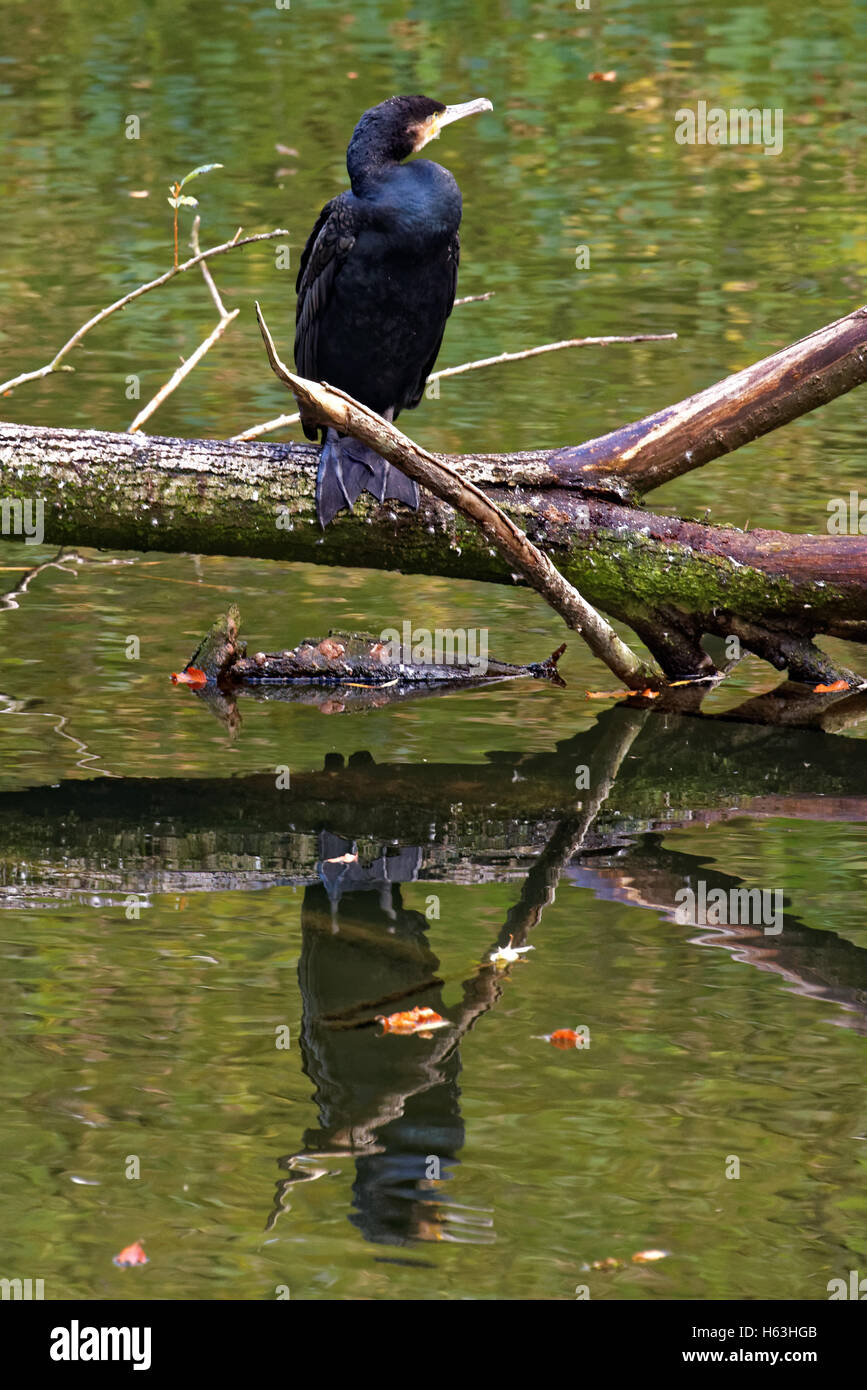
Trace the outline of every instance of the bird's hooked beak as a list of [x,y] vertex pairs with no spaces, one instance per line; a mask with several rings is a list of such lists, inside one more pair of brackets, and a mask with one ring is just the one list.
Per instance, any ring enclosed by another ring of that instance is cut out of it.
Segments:
[[434,113],[419,131],[419,141],[414,148],[415,153],[432,140],[438,138],[440,132],[443,127],[466,116],[486,111],[493,111],[492,102],[486,98],[479,98],[464,103],[448,106],[441,113]]

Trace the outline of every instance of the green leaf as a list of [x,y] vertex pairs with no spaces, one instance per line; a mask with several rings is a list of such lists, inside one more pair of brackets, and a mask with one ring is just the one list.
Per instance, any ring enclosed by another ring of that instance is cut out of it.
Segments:
[[182,188],[187,182],[200,175],[215,169],[219,169],[225,167],[220,163],[212,163],[199,166],[187,174],[181,181],[179,187]]
[[196,198],[189,196],[182,196],[177,199],[177,206],[187,206],[194,207],[198,206],[198,201]]

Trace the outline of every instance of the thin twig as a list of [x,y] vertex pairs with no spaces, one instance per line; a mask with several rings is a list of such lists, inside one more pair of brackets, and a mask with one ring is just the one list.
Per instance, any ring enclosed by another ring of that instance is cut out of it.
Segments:
[[[146,420],[151,417],[159,406],[180,384],[195,367],[209,349],[223,334],[233,319],[237,317],[239,310],[227,311],[207,264],[202,260],[201,267],[204,280],[220,315],[219,322],[211,333],[156,394],[140,411],[128,428],[127,433],[136,432]],[[200,218],[197,214],[192,227],[190,245],[196,256],[200,255],[199,237]]]
[[[202,274],[221,319],[227,318],[228,314],[207,263],[203,261],[201,265]],[[190,241],[190,246],[195,256],[201,255],[199,240],[200,215],[196,215],[192,227]]]
[[661,334],[646,334],[597,337],[557,341],[514,352],[505,352],[496,356],[476,360],[437,371],[428,378],[428,382],[453,376],[481,368],[524,359],[543,354],[568,348],[653,341],[672,340],[677,338],[677,334],[673,332]]
[[453,307],[458,307],[466,304],[490,300],[497,292],[491,291],[479,294],[466,296],[455,299]]
[[61,547],[53,559],[48,560],[27,569],[13,589],[0,595],[0,609],[17,609],[19,605],[16,599],[27,592],[32,580],[49,568],[54,568],[77,577],[76,571],[68,567],[73,564],[82,565],[94,564],[115,566],[123,564],[136,564],[135,558],[126,559],[116,558],[98,560],[83,556],[76,551],[68,551],[66,547]]
[[[481,368],[519,360],[566,348],[677,339],[676,333],[613,336],[566,340],[541,345],[517,352],[505,352],[497,356],[475,360],[436,371],[427,378],[427,385],[439,380]],[[254,439],[300,421],[300,413],[281,415],[230,437],[232,442],[241,442]],[[486,298],[490,296],[476,296],[472,298]],[[470,301],[464,300],[455,303],[465,303]]]
[[194,368],[210,348],[223,334],[228,326],[239,314],[240,309],[234,309],[218,322],[214,329],[138,414],[128,428],[127,433],[135,433]]
[[525,534],[482,491],[371,410],[336,388],[307,380],[290,372],[280,360],[258,302],[257,317],[271,367],[301,402],[315,411],[321,421],[356,437],[474,523],[489,542],[564,619],[569,627],[582,635],[593,653],[633,690],[663,683],[659,669],[640,661],[609,624],[562,575],[550,559],[533,545]]
[[290,425],[300,423],[300,412],[282,415],[261,423],[235,435],[230,437],[229,442],[240,442],[252,440]]
[[39,369],[25,373],[0,384],[0,396],[24,383],[45,377],[59,370],[72,371],[73,367],[60,365],[63,359],[83,338],[92,328],[142,295],[161,286],[177,276],[212,258],[241,246],[290,234],[287,229],[276,229],[267,233],[257,234],[238,240],[238,234],[230,241],[202,252],[177,267],[172,267],[161,276],[138,287],[102,310],[81,326],[61,348],[51,361]]

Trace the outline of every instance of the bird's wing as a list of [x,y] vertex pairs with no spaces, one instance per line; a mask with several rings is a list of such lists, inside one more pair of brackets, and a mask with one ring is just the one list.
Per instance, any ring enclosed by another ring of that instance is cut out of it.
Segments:
[[451,314],[456,293],[460,255],[460,237],[456,231],[447,250],[447,263],[450,273],[447,306],[442,331],[434,349],[419,375],[418,380],[413,390],[411,399],[407,401],[407,408],[415,408],[419,403],[424,392],[427,380],[435,364],[441,345],[447,319]]
[[319,215],[302,254],[296,285],[298,295],[296,315],[295,359],[298,372],[303,376],[319,380],[318,349],[319,327],[336,278],[355,242],[355,230],[348,200],[351,195],[344,192],[324,206]]

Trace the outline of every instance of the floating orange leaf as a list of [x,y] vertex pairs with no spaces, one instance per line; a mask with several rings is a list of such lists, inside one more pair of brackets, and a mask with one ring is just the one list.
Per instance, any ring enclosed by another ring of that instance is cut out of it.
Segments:
[[173,684],[188,684],[194,688],[199,688],[207,683],[207,678],[204,672],[194,666],[190,666],[180,673],[171,673],[171,680]]
[[113,1258],[113,1263],[120,1268],[124,1268],[149,1263],[148,1257],[145,1253],[141,1242],[137,1241],[125,1248]]
[[585,697],[589,699],[619,699],[637,695],[643,698],[651,699],[658,698],[660,692],[648,688],[643,689],[645,690],[637,691],[626,689],[611,691],[593,692],[589,690],[585,692]]
[[561,1029],[554,1032],[548,1039],[551,1044],[562,1049],[575,1048],[583,1045],[579,1036],[574,1030],[568,1029]]
[[845,691],[850,689],[850,684],[846,681],[842,679],[829,684],[820,684],[813,687],[814,693],[835,693]]
[[432,1036],[431,1030],[449,1026],[448,1021],[431,1008],[419,1006],[409,1010],[395,1013],[389,1016],[377,1016],[377,1021],[382,1023],[384,1033],[411,1034],[417,1033],[424,1038]]
[[548,1035],[536,1035],[539,1040],[543,1040],[560,1049],[584,1048],[585,1044],[585,1037],[582,1031],[575,1029],[559,1029]]
[[656,1249],[650,1249],[633,1254],[632,1259],[632,1263],[643,1263],[656,1261],[666,1258],[670,1252]]
[[594,71],[588,74],[588,80],[600,82],[612,82],[616,80],[617,76],[616,70],[610,70],[608,71]]

